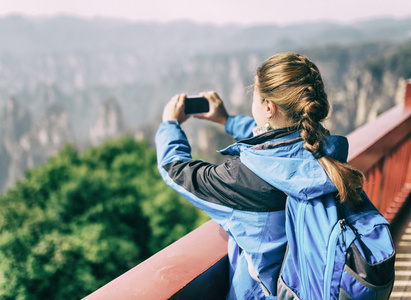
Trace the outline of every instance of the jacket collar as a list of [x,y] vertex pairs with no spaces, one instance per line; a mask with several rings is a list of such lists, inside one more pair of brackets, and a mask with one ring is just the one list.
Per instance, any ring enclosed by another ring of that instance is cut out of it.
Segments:
[[296,125],[288,127],[280,128],[268,131],[259,135],[249,138],[241,140],[237,143],[239,143],[251,145],[255,145],[263,143],[267,141],[276,139],[296,132],[300,130],[300,126]]
[[224,155],[240,155],[240,145],[246,145],[253,146],[265,143],[269,141],[290,135],[299,131],[299,126],[292,126],[290,127],[280,128],[266,132],[256,136],[249,138],[241,140],[221,150],[216,151]]

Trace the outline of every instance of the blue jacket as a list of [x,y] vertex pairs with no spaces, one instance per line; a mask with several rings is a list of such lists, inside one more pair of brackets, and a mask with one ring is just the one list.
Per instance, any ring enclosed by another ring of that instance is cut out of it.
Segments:
[[[232,281],[228,299],[276,299],[277,281],[286,250],[287,241],[286,232],[292,240],[294,228],[290,225],[286,227],[285,207],[287,196],[302,200],[307,200],[335,194],[336,188],[318,162],[309,151],[304,150],[299,128],[283,128],[252,137],[252,130],[256,125],[251,117],[237,116],[228,118],[225,128],[238,142],[219,152],[232,156],[223,165],[216,165],[192,159],[190,146],[184,133],[178,123],[166,122],[161,124],[156,135],[156,140],[159,171],[167,184],[196,206],[204,211],[223,228],[230,236],[228,248]],[[341,161],[345,161],[348,153],[348,143],[344,137],[330,136],[324,146],[323,151],[329,156]],[[288,211],[290,221],[293,221],[292,211]]]

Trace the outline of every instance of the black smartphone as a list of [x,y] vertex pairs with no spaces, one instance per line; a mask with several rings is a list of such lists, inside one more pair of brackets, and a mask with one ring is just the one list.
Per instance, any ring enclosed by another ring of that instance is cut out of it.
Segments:
[[196,114],[207,113],[209,110],[209,103],[207,99],[203,97],[187,97],[185,100],[185,114],[187,115]]

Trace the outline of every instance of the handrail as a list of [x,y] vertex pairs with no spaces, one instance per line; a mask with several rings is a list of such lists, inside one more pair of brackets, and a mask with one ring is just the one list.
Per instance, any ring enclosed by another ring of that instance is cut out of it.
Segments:
[[[214,221],[209,221],[132,269],[86,297],[85,300],[132,299],[194,299],[198,300],[207,299],[223,299],[228,287],[227,235]],[[411,81],[407,81],[405,102],[398,105],[380,116],[375,120],[356,130],[347,136],[350,144],[349,163],[364,172],[366,176],[365,190],[374,204],[388,220],[392,220],[405,200],[410,195],[411,184]]]
[[350,150],[348,158],[349,164],[354,166],[363,172],[366,178],[364,189],[367,194],[373,203],[387,219],[390,223],[391,222],[408,196],[411,190],[411,81],[407,81],[405,99],[405,101],[384,113],[375,120],[357,129],[347,136],[350,146]]
[[[124,300],[139,299],[150,300],[169,299],[181,292],[188,283],[192,283],[195,279],[225,258],[227,254],[227,243],[228,235],[218,224],[213,221],[209,221],[169,246],[165,248],[132,269],[107,284],[85,298],[85,300],[108,300],[119,299]],[[224,282],[219,290],[215,289],[212,293],[219,294],[226,293],[225,286],[229,284]],[[226,278],[228,281],[228,274],[222,273],[222,282]],[[196,300],[201,299],[201,294],[197,296],[198,290],[196,290]],[[178,297],[177,295],[176,299],[190,299],[190,297]],[[218,296],[209,296],[209,299],[218,299]],[[210,276],[215,278],[212,273]],[[228,265],[226,261],[224,265]]]

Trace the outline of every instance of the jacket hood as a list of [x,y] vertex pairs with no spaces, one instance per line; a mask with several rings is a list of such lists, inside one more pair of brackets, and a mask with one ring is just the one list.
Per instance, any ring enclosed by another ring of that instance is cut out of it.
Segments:
[[[300,130],[289,130],[288,134],[284,134],[284,129],[275,130],[256,137],[241,141],[228,147],[220,152],[223,154],[236,155],[240,155],[241,162],[261,178],[273,186],[281,190],[290,196],[303,200],[310,200],[337,191],[335,186],[319,163],[314,157],[311,152],[304,149],[303,144],[304,142],[300,135]],[[326,155],[339,161],[346,162],[348,151],[348,142],[346,138],[341,136],[327,136],[321,146],[321,148]],[[262,139],[266,141],[261,143]]]

